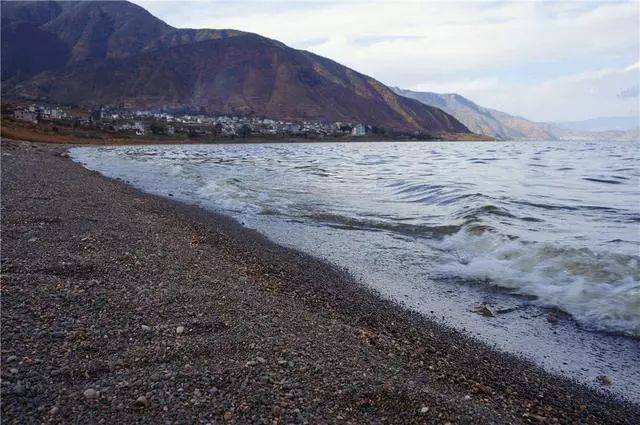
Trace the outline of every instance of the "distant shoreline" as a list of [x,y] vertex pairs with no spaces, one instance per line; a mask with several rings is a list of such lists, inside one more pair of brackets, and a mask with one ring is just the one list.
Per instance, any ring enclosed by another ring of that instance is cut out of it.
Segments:
[[126,137],[94,129],[71,129],[67,127],[61,127],[56,131],[51,130],[55,125],[50,124],[42,125],[3,119],[1,129],[2,136],[9,139],[22,140],[39,143],[60,144],[107,145],[177,144],[207,144],[252,143],[325,143],[348,142],[392,142],[465,141],[490,141],[494,140],[484,136],[472,134],[453,134],[428,140],[396,137],[392,138],[378,135],[333,137],[294,137],[282,136],[266,137],[261,135],[244,138],[239,137],[233,138],[229,137],[210,139],[204,137],[194,138],[173,138],[166,136],[156,137],[152,136]]
[[640,413],[639,406],[625,403],[547,373],[514,356],[498,353],[456,332],[429,321],[379,297],[332,266],[300,252],[278,246],[227,217],[159,197],[152,196],[88,170],[64,157],[67,146],[2,141],[3,315],[3,419],[43,422],[48,419],[133,422],[171,419],[182,423],[195,416],[206,421],[256,422],[263,420],[327,422],[341,416],[341,421],[363,423],[385,417],[389,422],[516,423],[544,422],[571,423],[631,423]]

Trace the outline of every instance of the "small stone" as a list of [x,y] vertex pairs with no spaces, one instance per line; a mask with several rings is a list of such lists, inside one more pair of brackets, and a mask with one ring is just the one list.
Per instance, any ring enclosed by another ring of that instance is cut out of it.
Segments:
[[17,395],[22,395],[26,392],[25,386],[19,383],[14,386],[14,393]]
[[471,398],[471,396],[467,395],[465,395],[464,398],[466,400],[470,400]]
[[58,413],[59,409],[57,406],[53,406],[49,411],[49,414],[52,415],[56,415]]
[[264,363],[267,361],[262,357],[258,357],[257,356],[256,361],[260,363]]
[[482,305],[475,308],[474,312],[480,315],[487,317],[494,317],[495,315],[493,311],[487,306],[486,305]]
[[598,382],[602,385],[609,386],[612,384],[612,379],[605,375],[601,375],[597,377]]
[[95,389],[91,388],[84,390],[83,394],[86,399],[93,399],[97,397],[98,395],[97,391]]
[[10,368],[9,371],[11,374],[18,374],[19,372],[20,371],[16,368]]
[[179,335],[183,334],[185,330],[184,326],[178,326],[176,329],[176,333]]
[[420,408],[420,413],[423,414],[425,414],[429,412],[429,407],[425,407],[427,406]]
[[219,391],[217,387],[212,387],[209,389],[209,393],[212,395],[217,394]]
[[146,331],[150,331],[151,329],[151,327],[147,325],[143,325],[145,324],[141,325],[142,330]]
[[230,411],[226,411],[223,416],[225,421],[231,421],[233,418],[233,413]]
[[144,396],[140,396],[135,400],[134,404],[138,407],[147,407],[149,404],[148,398]]
[[552,311],[551,311],[549,312],[548,312],[546,317],[548,322],[554,324],[558,322],[558,317],[556,312]]
[[8,356],[6,361],[8,362],[12,362],[16,360],[17,358],[17,356],[13,355],[9,356]]

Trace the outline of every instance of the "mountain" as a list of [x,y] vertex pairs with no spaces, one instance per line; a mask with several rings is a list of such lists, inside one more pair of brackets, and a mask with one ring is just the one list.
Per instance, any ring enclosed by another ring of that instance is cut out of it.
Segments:
[[636,116],[621,116],[617,117],[599,117],[580,121],[562,122],[555,123],[555,125],[566,130],[595,132],[616,131],[626,132],[632,130],[640,125],[640,117]]
[[[25,79],[42,71],[60,69],[67,65],[93,59],[124,58],[143,52],[210,39],[215,39],[243,34],[240,30],[210,30],[176,29],[163,22],[139,6],[126,2],[98,1],[85,2],[81,1],[10,2],[2,1],[2,43],[3,81],[12,78]],[[43,58],[40,54],[52,51]]]
[[520,139],[543,140],[553,140],[557,138],[549,124],[533,122],[521,117],[514,116],[503,112],[483,107],[458,94],[441,94],[430,92],[419,92],[393,87],[394,92],[400,95],[417,100],[427,105],[437,107],[454,116],[473,132],[488,135],[503,140]]
[[621,117],[599,118],[577,122],[557,123],[535,122],[503,112],[481,106],[458,94],[442,94],[430,92],[419,92],[393,87],[394,92],[400,95],[417,100],[427,105],[437,107],[454,116],[474,133],[488,135],[500,140],[585,140],[598,141],[602,140],[633,141],[639,140],[639,117]]
[[156,18],[140,7],[127,2],[2,2],[2,92],[5,97],[23,97],[89,106],[103,104],[147,108],[185,109],[209,113],[252,114],[290,120],[315,120],[360,122],[400,132],[423,133],[469,133],[468,129],[455,118],[439,109],[396,94],[378,81],[318,55],[288,47],[282,43],[254,34],[232,30],[176,29]]
[[608,140],[621,141],[640,141],[640,127],[636,127],[626,130],[614,130],[592,131],[571,130],[560,127],[553,127],[557,140],[574,140],[597,141],[604,141]]

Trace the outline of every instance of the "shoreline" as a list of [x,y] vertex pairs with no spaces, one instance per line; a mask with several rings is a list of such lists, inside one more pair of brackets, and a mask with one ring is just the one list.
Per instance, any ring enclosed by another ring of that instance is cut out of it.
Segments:
[[[350,272],[357,282],[406,308],[476,339],[494,349],[520,356],[549,372],[572,379],[589,387],[640,404],[640,359],[639,340],[633,336],[589,329],[561,309],[545,306],[514,295],[508,290],[467,281],[453,282],[449,285],[429,279],[420,279],[420,270],[413,265],[401,266],[385,255],[382,245],[396,246],[393,241],[383,242],[385,234],[354,231],[338,234],[329,226],[310,226],[276,216],[250,213],[246,216],[237,212],[233,196],[221,195],[224,199],[201,197],[196,188],[184,183],[173,186],[181,177],[179,172],[174,180],[161,170],[141,164],[132,168],[114,157],[112,151],[129,151],[129,148],[108,147],[96,149],[73,148],[68,152],[75,162],[106,177],[122,181],[145,192],[189,204],[199,205],[205,209],[233,217],[243,225],[259,232],[275,243],[311,254]],[[237,149],[251,157],[254,147],[241,145],[181,147],[177,146],[153,146],[153,151],[163,157],[165,153],[178,152],[219,155],[219,149],[231,149],[232,157]],[[228,178],[234,177],[244,182],[244,190],[261,187],[262,183],[241,167],[234,172],[221,170]],[[495,313],[488,317],[479,315],[477,308],[483,304]],[[262,145],[261,151],[268,157],[269,146],[276,150],[277,145]],[[216,177],[203,170],[205,179],[220,182]],[[600,380],[605,375],[611,383],[604,386]],[[347,144],[328,146],[343,147],[348,151],[352,151]],[[130,147],[134,152],[146,148]],[[259,192],[270,190],[262,187]]]
[[[165,416],[173,420],[258,422],[263,420],[341,422],[386,422],[519,423],[631,423],[639,408],[548,373],[515,356],[496,352],[478,342],[383,299],[332,266],[306,254],[276,245],[228,217],[142,192],[88,170],[60,155],[70,146],[2,141],[3,329],[2,339],[3,417],[8,420],[114,420],[151,422]],[[96,397],[85,398],[83,391],[96,389]]]
[[62,133],[59,126],[54,132],[50,127],[57,127],[50,123],[36,124],[2,119],[2,131],[4,138],[28,141],[34,143],[48,143],[61,145],[72,144],[93,146],[106,145],[117,145],[182,144],[224,144],[235,143],[244,144],[267,143],[315,143],[392,142],[473,142],[496,141],[495,139],[480,135],[472,134],[466,135],[456,134],[442,134],[430,139],[418,139],[407,137],[385,137],[384,135],[348,136],[305,137],[301,136],[275,136],[253,135],[246,138],[236,137],[221,137],[208,139],[204,137],[192,138],[171,138],[167,136],[158,136],[152,139],[148,136],[140,137],[125,136],[96,129],[71,129],[64,126]]

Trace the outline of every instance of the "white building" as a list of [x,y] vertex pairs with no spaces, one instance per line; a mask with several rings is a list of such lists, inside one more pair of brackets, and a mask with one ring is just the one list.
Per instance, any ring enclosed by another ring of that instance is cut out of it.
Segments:
[[364,125],[362,124],[356,124],[352,129],[352,135],[355,136],[364,136],[366,133],[366,129]]
[[38,122],[38,115],[35,111],[18,109],[14,111],[14,118],[18,120],[36,123]]

